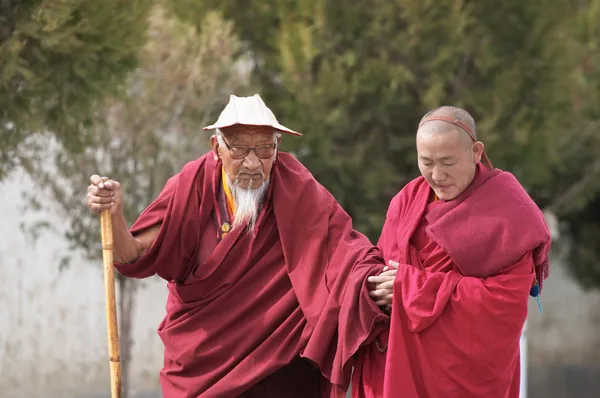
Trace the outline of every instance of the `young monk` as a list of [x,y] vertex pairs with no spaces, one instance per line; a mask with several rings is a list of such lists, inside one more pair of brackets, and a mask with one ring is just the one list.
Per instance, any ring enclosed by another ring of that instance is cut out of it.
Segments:
[[278,151],[282,133],[301,135],[281,125],[259,96],[250,97],[232,97],[216,123],[204,129],[216,131],[210,139],[212,150],[186,166],[168,181],[157,199],[144,210],[132,227],[128,228],[122,213],[122,194],[119,182],[93,176],[88,191],[88,205],[94,212],[110,208],[113,214],[114,250],[117,270],[127,277],[142,278],[158,275],[168,281],[167,313],[158,331],[164,345],[164,367],[160,374],[163,398],[287,397],[294,398],[343,397],[348,387],[354,357],[359,347],[387,327],[388,318],[370,298],[366,278],[381,272],[385,264],[380,251],[363,235],[352,229],[352,220],[325,188],[318,183],[304,166],[291,155]]
[[529,295],[537,295],[548,272],[548,254],[551,238],[541,211],[512,174],[493,168],[484,151],[484,144],[477,140],[475,121],[464,109],[450,107],[441,107],[427,114],[420,122],[416,138],[419,169],[422,175],[405,186],[390,204],[379,243],[386,260],[398,272],[394,282],[384,282],[385,276],[369,279],[379,285],[372,295],[383,301],[393,295],[390,330],[381,334],[372,345],[361,350],[353,379],[353,398],[384,398],[517,398],[519,394],[520,372],[519,341],[527,314]]

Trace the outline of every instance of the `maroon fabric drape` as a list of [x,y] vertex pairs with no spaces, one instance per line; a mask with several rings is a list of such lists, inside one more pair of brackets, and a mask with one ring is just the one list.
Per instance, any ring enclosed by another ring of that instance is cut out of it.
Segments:
[[217,397],[235,397],[299,356],[314,362],[332,386],[324,389],[323,396],[342,397],[349,381],[354,355],[361,346],[387,327],[388,319],[368,296],[366,277],[382,272],[383,259],[378,248],[371,245],[367,238],[352,229],[351,219],[334,199],[294,157],[280,152],[272,173],[268,198],[252,236],[237,228],[226,235],[211,253],[199,256],[201,233],[212,224],[221,166],[208,154],[186,165],[181,172],[169,180],[161,194],[140,216],[131,229],[134,234],[161,222],[159,234],[152,248],[134,264],[116,264],[118,271],[127,276],[141,278],[157,274],[168,281],[169,292],[166,316],[159,328],[159,334],[165,346],[165,364],[161,374],[163,393],[166,398]]
[[361,398],[514,397],[519,397],[519,340],[526,317],[530,289],[536,271],[540,282],[547,276],[550,236],[541,212],[514,177],[509,173],[498,170],[489,171],[480,166],[477,177],[469,188],[455,200],[430,202],[431,190],[425,179],[418,178],[406,186],[391,202],[379,244],[386,260],[393,260],[400,263],[395,283],[390,331],[379,337],[382,345],[389,341],[388,352],[382,353],[371,347],[362,348],[353,381],[353,397]]

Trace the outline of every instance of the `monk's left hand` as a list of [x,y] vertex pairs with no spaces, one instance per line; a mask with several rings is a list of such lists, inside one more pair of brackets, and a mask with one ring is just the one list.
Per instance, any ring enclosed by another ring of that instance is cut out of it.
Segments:
[[389,261],[389,266],[385,267],[380,275],[376,276],[372,276],[367,279],[370,284],[369,294],[378,306],[382,307],[386,307],[389,309],[393,296],[393,286],[397,271],[398,263],[393,261]]

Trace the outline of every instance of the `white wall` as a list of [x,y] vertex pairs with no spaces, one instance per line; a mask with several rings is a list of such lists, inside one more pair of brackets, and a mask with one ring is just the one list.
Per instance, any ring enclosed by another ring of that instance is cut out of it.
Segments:
[[[20,222],[32,222],[32,214],[22,212],[21,190],[34,189],[28,179],[21,175],[15,175],[0,185],[0,208],[3,213],[0,232],[0,397],[81,396],[104,392],[109,388],[106,323],[102,268],[100,263],[93,264],[76,257],[68,270],[58,273],[58,262],[68,249],[60,234],[46,233],[34,244],[20,229]],[[162,365],[162,347],[156,329],[164,314],[166,288],[163,282],[157,279],[148,281],[136,298],[138,304],[134,322],[134,353],[131,382],[135,390],[156,390],[158,386],[158,372]],[[60,226],[60,218],[48,216]],[[85,205],[85,187],[82,196],[82,205]]]
[[562,263],[556,261],[551,263],[550,276],[545,282],[541,299],[543,311],[540,315],[536,301],[531,298],[527,328],[529,365],[564,364],[600,364],[600,293],[596,291],[584,292],[569,274]]

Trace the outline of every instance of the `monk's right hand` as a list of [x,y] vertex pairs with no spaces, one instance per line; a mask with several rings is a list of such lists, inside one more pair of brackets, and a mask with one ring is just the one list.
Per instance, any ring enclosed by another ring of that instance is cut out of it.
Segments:
[[91,184],[87,187],[88,207],[94,212],[99,213],[106,209],[110,209],[112,214],[113,214],[121,210],[122,202],[122,195],[119,181],[110,180],[106,177],[101,177],[98,175],[94,175],[90,177]]
[[389,266],[386,266],[378,276],[372,276],[367,279],[369,283],[369,294],[378,306],[389,309],[393,299],[393,287],[397,272],[398,265],[399,264],[389,260]]

